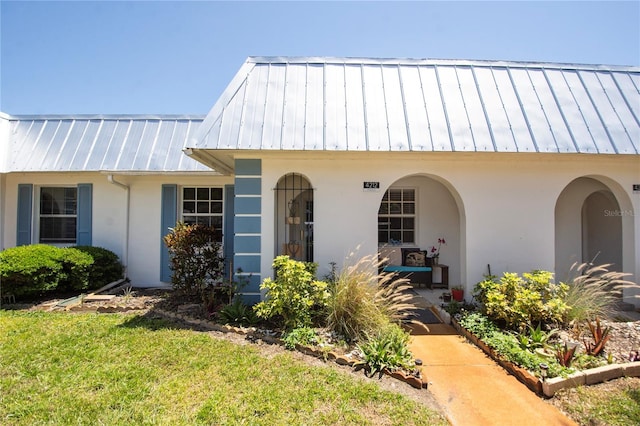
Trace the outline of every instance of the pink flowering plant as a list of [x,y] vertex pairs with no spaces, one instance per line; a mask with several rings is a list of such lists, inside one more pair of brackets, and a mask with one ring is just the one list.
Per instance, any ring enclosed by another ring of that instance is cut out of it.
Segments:
[[438,246],[432,246],[430,250],[429,251],[429,257],[434,258],[438,258],[440,253],[440,249],[442,245],[446,245],[446,242],[444,238],[438,238]]

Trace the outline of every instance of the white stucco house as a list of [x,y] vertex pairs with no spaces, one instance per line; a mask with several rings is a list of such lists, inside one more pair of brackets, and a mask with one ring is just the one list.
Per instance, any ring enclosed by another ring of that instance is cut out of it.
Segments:
[[[384,59],[249,57],[206,116],[0,116],[0,249],[28,243],[91,244],[108,248],[121,256],[134,286],[169,285],[170,273],[162,237],[177,220],[206,222],[218,227],[227,258],[251,278],[244,297],[254,301],[260,298],[259,282],[271,275],[272,258],[282,253],[319,263],[319,276],[328,272],[331,261],[340,265],[354,249],[362,255],[403,247],[429,248],[444,238],[439,262],[448,265],[449,285],[462,285],[470,291],[490,268],[493,274],[547,269],[563,280],[574,261],[609,262],[638,282],[640,266],[640,67],[484,61]],[[637,304],[629,291],[624,300]]]

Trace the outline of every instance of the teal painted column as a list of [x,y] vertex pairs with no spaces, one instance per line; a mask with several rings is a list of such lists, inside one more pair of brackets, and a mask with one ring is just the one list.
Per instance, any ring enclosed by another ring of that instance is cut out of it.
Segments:
[[262,202],[261,183],[261,159],[236,159],[235,163],[234,228],[234,244],[233,267],[236,280],[249,282],[241,290],[243,301],[248,304],[254,304],[260,301],[261,265],[261,206]]

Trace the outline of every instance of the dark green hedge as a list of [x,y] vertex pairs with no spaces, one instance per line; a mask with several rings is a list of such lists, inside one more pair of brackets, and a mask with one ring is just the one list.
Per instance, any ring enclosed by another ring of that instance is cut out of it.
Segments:
[[79,291],[98,288],[109,282],[114,281],[121,277],[122,267],[115,254],[105,249],[90,247],[70,248],[61,248],[40,244],[10,248],[0,252],[0,276],[3,294],[12,294],[16,296],[31,296],[54,291]]
[[119,279],[123,277],[123,266],[120,262],[119,258],[116,254],[109,250],[101,247],[85,246],[77,246],[74,248],[90,255],[94,261],[93,265],[90,270],[89,279],[89,289],[96,289]]

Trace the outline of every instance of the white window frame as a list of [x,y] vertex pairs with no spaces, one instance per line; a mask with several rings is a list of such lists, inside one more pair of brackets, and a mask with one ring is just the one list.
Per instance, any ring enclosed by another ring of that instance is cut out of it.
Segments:
[[[77,233],[78,209],[78,187],[75,185],[41,185],[39,186],[34,186],[37,195],[34,198],[34,203],[33,210],[35,214],[33,215],[34,225],[33,224],[34,234],[33,241],[40,244],[44,244],[61,247],[76,246],[78,236]],[[76,203],[75,214],[41,214],[42,192],[43,189],[50,189],[52,188],[73,189],[76,191],[75,202]],[[76,220],[75,237],[73,241],[42,241],[41,232],[41,219],[43,218],[52,217],[75,218]]]
[[[220,217],[221,223],[219,231],[220,233],[220,238],[218,243],[223,244],[224,240],[225,208],[226,203],[225,194],[225,188],[221,186],[193,185],[185,185],[178,187],[180,188],[179,199],[179,209],[178,214],[179,220],[185,222],[185,217]],[[197,193],[198,189],[208,189],[210,194],[208,200],[209,206],[211,206],[211,202],[222,202],[221,213],[211,213],[211,210],[207,213],[197,213]],[[196,211],[192,213],[185,213],[185,202],[192,202],[196,203],[195,208]],[[184,196],[185,189],[191,189],[191,188],[195,189],[195,199],[185,199]],[[221,200],[211,199],[211,189],[217,189],[221,191]]]
[[[413,246],[417,244],[418,228],[418,209],[419,205],[418,200],[418,196],[419,192],[417,187],[399,187],[395,186],[393,187],[389,187],[385,193],[392,191],[399,191],[413,190],[413,197],[414,211],[412,214],[404,213],[402,208],[400,213],[393,213],[389,212],[385,214],[380,214],[380,210],[378,213],[378,241],[380,245],[384,245],[393,244],[390,237],[392,231],[389,223],[389,228],[385,231],[387,234],[387,242],[381,241],[379,235],[381,231],[379,227],[381,217],[394,218],[400,218],[401,220],[405,218],[413,218],[413,241],[404,241],[404,238],[401,238],[399,244],[404,245]],[[402,237],[403,237],[404,228],[401,228],[400,232]],[[380,205],[384,202],[391,204],[390,202],[381,200]],[[401,200],[401,205],[403,205],[405,201]]]

